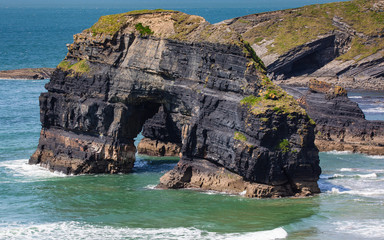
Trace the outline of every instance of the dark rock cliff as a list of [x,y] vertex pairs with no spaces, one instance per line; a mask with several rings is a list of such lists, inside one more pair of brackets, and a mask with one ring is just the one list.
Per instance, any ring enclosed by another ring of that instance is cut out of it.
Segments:
[[[136,149],[132,141],[144,127],[143,133],[148,139],[173,143],[181,148],[181,160],[175,168],[161,178],[159,188],[183,188],[187,187],[216,190],[234,193],[244,192],[248,197],[270,197],[308,195],[319,192],[317,183],[320,173],[318,151],[314,143],[314,124],[296,101],[275,85],[265,76],[262,64],[250,47],[238,34],[223,26],[210,25],[203,18],[172,11],[136,11],[129,13],[102,17],[95,25],[74,37],[76,41],[68,47],[68,55],[55,71],[46,87],[49,91],[40,96],[42,130],[37,150],[30,159],[30,164],[37,164],[69,174],[130,172],[134,163]],[[140,32],[137,25],[150,26],[150,33]]]
[[300,89],[287,86],[282,86],[286,91],[297,99],[306,110],[310,116],[316,123],[316,130],[315,128],[316,138],[315,143],[320,151],[328,151],[333,150],[358,152],[375,155],[384,155],[384,146],[383,142],[384,136],[384,121],[370,121],[366,120],[364,114],[356,103],[352,101],[347,97],[347,93],[343,88],[323,82],[312,80],[310,82],[308,90]]

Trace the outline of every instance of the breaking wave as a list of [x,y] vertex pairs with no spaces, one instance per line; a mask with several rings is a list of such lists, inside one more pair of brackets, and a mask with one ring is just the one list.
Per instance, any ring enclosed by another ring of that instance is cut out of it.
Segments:
[[7,225],[5,224],[0,224],[0,231],[5,239],[15,240],[18,239],[71,239],[90,239],[94,240],[115,239],[208,239],[213,239],[217,240],[224,239],[237,239],[241,240],[254,239],[266,240],[283,239],[289,235],[283,228],[279,227],[272,230],[241,233],[221,233],[209,232],[193,228],[164,228],[156,229],[134,228],[117,228],[106,226],[96,226],[88,224],[82,224],[78,222],[57,222],[59,223],[37,224],[30,225],[16,224]]

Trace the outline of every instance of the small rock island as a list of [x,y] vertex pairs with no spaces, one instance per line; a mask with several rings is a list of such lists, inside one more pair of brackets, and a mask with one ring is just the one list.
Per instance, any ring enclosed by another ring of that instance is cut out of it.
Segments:
[[69,45],[67,57],[58,65],[46,87],[48,91],[39,97],[42,128],[38,148],[29,160],[29,164],[39,164],[51,170],[72,174],[105,173],[129,173],[133,168],[136,150],[134,140],[141,131],[145,137],[143,146],[154,146],[171,155],[180,154],[180,160],[173,170],[167,173],[160,179],[159,188],[194,188],[219,191],[253,197],[308,196],[319,192],[317,181],[321,172],[314,131],[315,123],[299,105],[296,100],[269,80],[263,63],[240,34],[223,24],[212,25],[203,18],[176,11],[158,10],[141,10],[116,15],[104,16],[90,28],[74,36],[74,43]]

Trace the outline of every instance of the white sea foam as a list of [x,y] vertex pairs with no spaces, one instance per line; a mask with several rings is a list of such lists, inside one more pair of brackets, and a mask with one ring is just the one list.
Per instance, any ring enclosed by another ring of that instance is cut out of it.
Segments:
[[148,186],[144,187],[145,189],[154,190],[155,190],[157,185],[146,185]]
[[32,165],[28,164],[28,159],[21,159],[19,160],[12,160],[0,162],[0,168],[4,168],[8,170],[12,174],[17,177],[27,177],[37,179],[47,178],[58,177],[65,177],[69,176],[63,173],[57,172],[52,172],[38,165]]
[[382,155],[365,155],[369,158],[374,159],[384,159],[384,156]]
[[373,108],[368,108],[364,110],[364,112],[371,113],[384,113],[384,107],[375,107]]
[[342,178],[346,176],[342,174],[335,174],[330,178]]
[[326,192],[328,193],[335,194],[339,194],[340,192],[341,191],[337,188],[334,188],[334,187],[329,191]]
[[373,189],[367,188],[369,189],[361,190],[353,190],[342,192],[344,193],[354,195],[356,195],[368,197],[377,197],[384,196],[384,189]]
[[345,172],[363,172],[380,173],[384,173],[384,169],[369,169],[353,168],[342,168],[338,171]]
[[0,228],[1,238],[13,240],[20,239],[26,240],[33,239],[89,239],[95,240],[114,239],[216,239],[239,239],[243,240],[252,239],[261,239],[265,240],[282,239],[286,238],[288,234],[282,227],[271,230],[243,233],[231,233],[223,234],[212,232],[208,232],[193,228],[166,228],[154,229],[132,228],[117,228],[102,226],[95,226],[87,224],[81,224],[77,222],[61,222],[57,223],[27,225],[18,224],[10,225],[1,224]]
[[384,196],[384,189],[372,188],[360,189],[344,190],[340,190],[340,189],[336,187],[332,187],[332,189],[327,191],[326,192],[326,193],[331,194],[342,194],[355,195],[365,197],[375,197],[375,198],[379,197],[379,198]]
[[376,173],[369,173],[367,174],[358,174],[352,175],[336,174],[331,175],[333,176],[327,176],[323,175],[319,178],[324,179],[328,179],[345,178],[364,178],[371,179],[376,178],[378,177]]
[[340,171],[343,172],[354,172],[359,170],[356,168],[341,168]]
[[348,96],[348,98],[353,99],[360,99],[363,97],[361,96]]
[[[384,239],[384,220],[382,219],[373,219],[369,220],[359,219],[360,220],[352,221],[338,221],[332,224],[336,225],[336,230],[347,234],[351,234],[359,237],[362,239]],[[348,239],[347,235],[345,239]]]
[[360,178],[377,178],[377,174],[375,173],[371,173],[369,174],[358,174],[357,176]]
[[326,152],[327,153],[337,155],[345,155],[352,154],[352,152],[350,151],[339,151],[334,150]]

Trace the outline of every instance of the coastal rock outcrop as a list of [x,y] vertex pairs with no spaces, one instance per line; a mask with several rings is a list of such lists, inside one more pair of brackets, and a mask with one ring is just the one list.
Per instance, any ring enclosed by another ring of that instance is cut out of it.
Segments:
[[270,78],[283,84],[306,86],[309,80],[314,78],[348,88],[384,90],[384,41],[383,34],[384,24],[382,20],[384,16],[382,9],[383,0],[354,0],[325,4],[321,4],[306,6],[301,8],[250,15],[227,20],[220,24],[230,27],[241,34],[252,46],[257,54],[265,63]]
[[40,95],[40,105],[42,129],[38,147],[29,162],[69,174],[131,172],[134,163],[136,150],[134,140],[144,126],[143,135],[148,139],[175,146],[164,145],[163,153],[176,150],[174,146],[180,147],[181,159],[177,166],[161,178],[159,188],[197,188],[244,194],[250,197],[304,196],[320,192],[317,183],[321,170],[319,166],[318,150],[314,144],[314,123],[296,101],[266,77],[263,64],[249,45],[235,32],[223,25],[211,25],[202,18],[175,11],[155,10],[142,10],[101,17],[99,21],[90,28],[74,36],[74,43],[68,46],[68,53],[64,61],[59,64],[46,87],[48,91]]
[[0,79],[19,79],[38,80],[46,79],[50,78],[54,70],[54,68],[23,68],[25,69],[9,70],[0,71]]
[[357,104],[348,98],[346,90],[342,87],[319,81],[313,79],[309,82],[309,86],[308,90],[300,89],[287,86],[282,86],[286,91],[297,99],[306,110],[309,115],[316,123],[315,133],[316,137],[315,143],[320,151],[330,151],[332,150],[358,152],[374,155],[384,155],[384,121],[372,121],[366,120],[364,114]]

